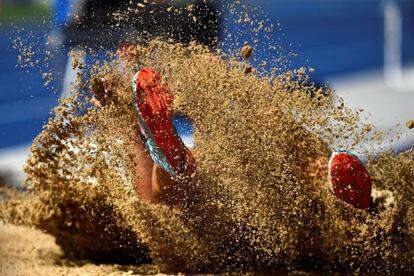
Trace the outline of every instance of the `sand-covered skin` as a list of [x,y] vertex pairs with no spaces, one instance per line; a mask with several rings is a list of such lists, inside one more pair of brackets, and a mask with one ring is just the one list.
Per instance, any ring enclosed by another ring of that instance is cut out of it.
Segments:
[[[379,199],[377,209],[370,212],[356,209],[335,198],[326,187],[326,170],[312,177],[314,158],[328,156],[331,150],[328,143],[343,135],[363,139],[365,128],[359,125],[358,114],[341,105],[333,106],[330,92],[306,84],[305,70],[259,77],[255,74],[245,74],[246,63],[211,54],[208,49],[197,45],[185,46],[158,41],[130,47],[127,59],[115,55],[112,62],[97,66],[78,78],[76,98],[64,100],[55,110],[55,115],[34,142],[26,165],[28,193],[10,197],[2,210],[2,217],[7,221],[35,226],[55,236],[64,253],[71,258],[119,262],[148,262],[150,256],[162,272],[197,272],[264,271],[276,268],[335,271],[408,272],[413,270],[413,160],[411,152],[396,157],[386,156],[373,162],[368,168],[372,175],[375,189],[391,191],[395,203],[385,208]],[[187,206],[173,207],[146,204],[137,197],[133,188],[135,176],[133,157],[134,133],[137,129],[131,86],[132,76],[140,66],[149,66],[162,73],[175,96],[175,109],[193,118],[195,126],[195,153],[198,169],[193,185],[193,196]],[[99,108],[88,103],[92,97],[91,86],[104,88]],[[97,80],[101,83],[89,83],[88,79]]]

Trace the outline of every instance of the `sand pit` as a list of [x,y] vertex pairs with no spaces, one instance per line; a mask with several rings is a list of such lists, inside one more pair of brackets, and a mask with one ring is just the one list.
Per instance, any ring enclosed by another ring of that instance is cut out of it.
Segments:
[[[1,229],[10,237],[1,241],[12,247],[10,231],[36,233],[26,228],[13,228],[10,224],[34,227],[55,237],[56,246],[50,236],[41,236],[47,241],[34,251],[22,251],[32,262],[44,269],[90,270],[98,274],[131,272],[143,273],[157,269],[166,273],[211,273],[284,270],[290,271],[404,273],[413,272],[414,244],[414,164],[413,151],[395,155],[391,154],[373,158],[367,155],[368,167],[376,192],[374,206],[369,211],[359,210],[337,199],[327,188],[326,158],[332,152],[331,143],[350,149],[367,139],[381,139],[380,133],[371,133],[372,127],[361,122],[358,111],[350,110],[339,100],[339,105],[333,104],[333,92],[310,83],[306,67],[290,71],[274,65],[270,70],[253,67],[249,60],[254,57],[254,47],[244,43],[233,53],[223,54],[192,42],[188,45],[154,39],[145,43],[135,43],[122,52],[108,54],[112,60],[99,62],[87,68],[74,57],[74,69],[81,69],[73,89],[73,96],[61,101],[43,130],[34,141],[25,168],[27,176],[25,191],[17,193],[3,187],[4,200],[0,209],[0,218],[9,223]],[[198,169],[192,185],[192,198],[185,206],[148,205],[135,194],[134,183],[139,176],[134,169],[134,135],[138,128],[132,97],[131,81],[135,72],[144,65],[159,71],[175,95],[174,108],[192,119],[195,127],[195,155]],[[18,260],[13,260],[9,269],[15,269]],[[119,265],[92,265],[95,263],[117,263]],[[318,160],[325,160],[322,166],[315,166]],[[61,267],[58,260],[70,260]],[[150,262],[157,266],[138,266]],[[11,251],[7,258],[16,259]],[[347,137],[343,145],[337,142]],[[94,94],[101,104],[96,104]]]
[[0,274],[13,276],[16,275],[153,275],[158,274],[158,268],[154,265],[142,265],[138,266],[94,264],[89,262],[81,261],[74,262],[63,258],[63,253],[56,244],[53,236],[41,232],[32,228],[21,226],[17,226],[0,223]]
[[[154,262],[162,272],[203,272],[266,271],[274,269],[325,271],[407,272],[412,270],[413,246],[413,152],[372,160],[368,167],[376,189],[392,193],[392,205],[387,200],[389,194],[380,192],[374,209],[369,212],[356,209],[333,196],[326,187],[326,170],[311,176],[315,157],[329,155],[331,149],[327,143],[340,135],[347,135],[361,141],[367,128],[359,125],[358,114],[342,105],[338,107],[332,104],[331,96],[317,87],[305,85],[306,77],[304,70],[265,77],[245,73],[246,63],[213,55],[207,48],[196,45],[185,46],[155,40],[145,45],[131,46],[128,51],[135,59],[116,57],[112,62],[95,65],[87,75],[78,75],[75,98],[68,98],[55,108],[55,115],[34,142],[26,166],[28,191],[21,193],[8,192],[1,216],[10,223],[34,226],[53,235],[65,255],[73,260],[92,260],[96,262],[137,263]],[[175,109],[187,115],[195,121],[195,156],[199,168],[193,184],[194,194],[188,205],[174,208],[162,205],[148,205],[136,195],[132,184],[137,176],[133,167],[133,141],[130,134],[137,129],[130,85],[133,73],[139,66],[150,66],[163,73],[175,96]],[[101,107],[89,104],[92,95],[90,88],[98,85],[102,90]]]

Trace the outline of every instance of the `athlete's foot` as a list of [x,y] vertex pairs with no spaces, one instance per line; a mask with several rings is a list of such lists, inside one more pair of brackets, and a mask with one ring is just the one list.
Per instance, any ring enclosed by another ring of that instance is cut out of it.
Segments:
[[337,197],[345,202],[350,204],[355,207],[361,209],[368,209],[370,205],[371,199],[372,182],[367,170],[362,162],[355,153],[347,150],[339,150],[334,152],[333,152],[330,158],[328,166],[329,176],[329,188]]
[[162,82],[162,76],[152,69],[147,67],[141,69],[134,77],[133,81],[134,101],[137,113],[141,133],[144,137],[146,146],[155,164],[167,172],[172,177],[192,177],[196,171],[195,161],[190,151],[185,146],[178,135],[172,123],[173,107],[173,96],[170,90],[166,84]]

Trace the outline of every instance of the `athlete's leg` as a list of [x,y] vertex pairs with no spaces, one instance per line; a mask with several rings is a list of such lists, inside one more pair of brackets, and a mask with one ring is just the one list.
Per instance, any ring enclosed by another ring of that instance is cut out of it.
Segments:
[[[150,68],[143,68],[134,76],[133,83],[134,103],[136,108],[138,121],[141,133],[144,138],[147,151],[137,146],[136,169],[138,178],[136,181],[136,189],[141,198],[150,203],[163,203],[169,205],[184,205],[190,194],[190,186],[189,184],[194,176],[196,167],[194,159],[191,152],[186,147],[177,134],[172,123],[173,103],[173,96],[167,85],[162,82],[162,76]],[[150,158],[153,164],[150,170]]]

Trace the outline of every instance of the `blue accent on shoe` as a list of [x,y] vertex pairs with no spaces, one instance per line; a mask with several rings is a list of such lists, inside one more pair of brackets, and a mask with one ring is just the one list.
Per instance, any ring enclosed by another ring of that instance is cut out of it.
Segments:
[[133,97],[135,108],[138,118],[139,123],[144,131],[143,135],[145,136],[146,140],[145,144],[148,151],[153,161],[160,167],[169,173],[169,175],[173,177],[176,176],[176,173],[170,164],[162,151],[158,145],[153,137],[140,112],[137,102],[138,98],[136,88],[137,78],[140,71],[139,71],[134,75],[132,84],[133,88]]

